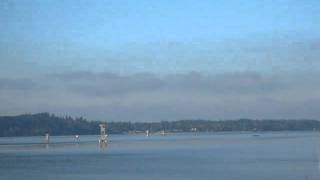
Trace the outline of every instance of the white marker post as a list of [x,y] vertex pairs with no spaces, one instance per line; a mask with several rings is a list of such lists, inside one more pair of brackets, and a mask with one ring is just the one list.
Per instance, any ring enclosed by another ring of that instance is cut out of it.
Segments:
[[47,133],[45,135],[45,143],[48,144],[49,144],[50,140],[50,135],[51,134]]

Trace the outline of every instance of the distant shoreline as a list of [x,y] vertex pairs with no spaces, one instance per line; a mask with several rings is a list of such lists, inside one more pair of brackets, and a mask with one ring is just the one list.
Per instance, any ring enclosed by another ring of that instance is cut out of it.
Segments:
[[[193,132],[257,132],[280,131],[320,131],[320,121],[316,120],[264,120],[242,119],[236,120],[221,120],[217,121],[211,120],[184,120],[172,121],[150,122],[108,122],[108,134],[128,134],[132,133],[137,134],[142,134],[149,130],[151,134],[156,132],[159,133],[163,132],[166,133]],[[31,136],[42,136],[48,132],[52,135],[90,135],[99,134],[99,127],[100,121],[89,121],[83,118],[73,118],[68,116],[64,117],[60,117],[47,113],[41,113],[37,114],[30,114],[14,116],[0,116],[0,137]]]

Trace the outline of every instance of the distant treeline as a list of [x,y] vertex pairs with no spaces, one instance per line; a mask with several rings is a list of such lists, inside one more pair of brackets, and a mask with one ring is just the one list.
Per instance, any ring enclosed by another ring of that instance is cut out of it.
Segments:
[[[108,132],[111,134],[118,134],[136,132],[143,132],[148,130],[152,133],[161,131],[170,132],[189,132],[193,131],[206,132],[235,131],[301,131],[320,130],[320,121],[314,120],[262,120],[241,119],[237,120],[225,120],[221,121],[201,120],[186,120],[172,121],[150,122],[108,122]],[[15,116],[4,116],[0,117],[0,136],[32,136],[43,135],[48,132],[52,135],[73,135],[77,134],[81,135],[90,134],[99,134],[99,124],[102,122],[96,121],[89,121],[83,118],[60,117],[47,113],[42,113],[38,114],[31,114]]]

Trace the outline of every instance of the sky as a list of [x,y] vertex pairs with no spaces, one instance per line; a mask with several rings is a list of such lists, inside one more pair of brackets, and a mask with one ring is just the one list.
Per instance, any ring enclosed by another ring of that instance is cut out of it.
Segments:
[[317,109],[320,104],[320,84],[316,78],[320,73],[320,1],[316,0],[301,1],[297,0],[215,0],[163,0],[159,1],[141,0],[99,0],[94,1],[74,0],[59,1],[51,0],[2,0],[0,4],[0,115],[12,115],[28,113],[47,112],[63,115],[82,116],[91,120],[122,121],[150,121],[192,119],[226,119],[251,118],[320,119],[320,113]]

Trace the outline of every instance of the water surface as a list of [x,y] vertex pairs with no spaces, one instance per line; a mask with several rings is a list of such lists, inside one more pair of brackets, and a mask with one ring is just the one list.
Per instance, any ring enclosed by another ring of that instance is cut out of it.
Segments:
[[318,132],[288,132],[266,133],[237,133],[224,133],[172,134],[164,136],[153,136],[147,137],[140,135],[111,135],[109,144],[107,148],[100,148],[98,144],[98,136],[80,136],[80,140],[77,144],[73,136],[66,136],[52,137],[49,145],[42,144],[45,137],[28,137],[0,138],[0,179],[32,179],[36,180],[49,179],[68,179],[73,180],[84,179],[157,180],[173,179],[182,180],[203,179],[232,180],[318,180],[320,176],[319,170],[320,146],[320,137]]

